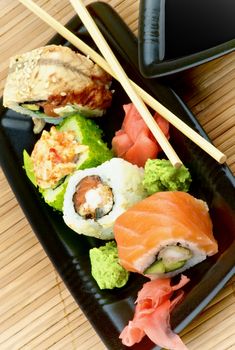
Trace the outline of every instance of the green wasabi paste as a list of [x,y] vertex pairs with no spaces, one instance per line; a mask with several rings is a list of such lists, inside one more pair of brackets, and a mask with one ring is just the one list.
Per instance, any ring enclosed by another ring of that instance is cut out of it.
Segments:
[[174,168],[169,160],[161,159],[163,160],[157,159],[153,159],[155,160],[148,159],[145,165],[145,170],[143,184],[149,195],[157,192],[164,191],[181,191],[188,192],[191,181],[191,176],[188,169],[183,165],[179,168]]
[[118,288],[122,287],[127,283],[129,276],[129,272],[124,269],[119,263],[118,258],[118,252],[116,244],[113,240],[112,242],[108,242],[105,246],[102,246],[98,248],[92,248],[89,253],[90,254],[91,268],[91,272],[93,277],[96,281],[100,289],[112,289],[116,287]]

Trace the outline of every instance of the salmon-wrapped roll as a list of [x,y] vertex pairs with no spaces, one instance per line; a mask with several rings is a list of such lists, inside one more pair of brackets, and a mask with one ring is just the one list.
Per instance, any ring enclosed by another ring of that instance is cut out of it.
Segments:
[[129,271],[137,272],[145,275],[151,278],[164,277],[171,277],[179,273],[204,260],[208,256],[216,254],[218,250],[218,246],[212,231],[212,223],[208,211],[207,204],[201,200],[199,200],[187,193],[178,191],[172,192],[159,192],[145,199],[131,207],[123,214],[117,218],[114,227],[114,234],[117,242],[120,264]]

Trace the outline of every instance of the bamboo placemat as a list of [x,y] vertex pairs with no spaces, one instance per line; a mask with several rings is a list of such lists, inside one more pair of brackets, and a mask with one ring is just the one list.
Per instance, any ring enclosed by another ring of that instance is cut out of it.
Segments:
[[[6,180],[5,176],[0,171],[0,186],[1,190],[0,209],[0,350],[38,349],[43,350],[49,349],[84,350],[104,350],[105,347],[67,290],[33,233]],[[177,75],[177,84],[180,88],[185,100],[206,130],[217,147],[227,155],[230,168],[235,174],[235,52],[205,64]],[[235,278],[233,278],[202,313],[181,333],[190,350],[202,349],[207,350],[211,349],[216,350],[235,349]],[[1,9],[0,16],[0,43],[1,47],[0,68],[0,92],[2,93],[7,72],[9,57],[17,53],[24,52],[46,44],[54,32],[15,0],[0,0]],[[134,0],[105,0],[116,9],[133,31],[137,34],[138,20],[138,8],[139,2]],[[73,10],[68,1],[44,0],[35,1],[64,25],[74,14]],[[83,1],[87,4],[92,1]]]

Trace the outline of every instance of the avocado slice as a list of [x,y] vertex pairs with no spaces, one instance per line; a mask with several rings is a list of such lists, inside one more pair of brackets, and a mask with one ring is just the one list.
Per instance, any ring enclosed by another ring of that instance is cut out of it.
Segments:
[[165,272],[170,272],[178,269],[184,266],[187,260],[180,260],[182,261],[168,262],[164,262],[165,270]]
[[24,166],[23,166],[25,170],[26,174],[29,179],[33,184],[36,188],[37,185],[35,176],[33,168],[33,162],[30,156],[25,149],[23,152],[23,158]]
[[40,108],[41,107],[35,104],[31,104],[25,103],[27,104],[21,104],[21,107],[25,108],[32,111],[39,111]]
[[149,266],[144,272],[144,274],[156,274],[163,273],[161,274],[165,273],[165,267],[162,261],[160,260],[158,260],[156,261]]

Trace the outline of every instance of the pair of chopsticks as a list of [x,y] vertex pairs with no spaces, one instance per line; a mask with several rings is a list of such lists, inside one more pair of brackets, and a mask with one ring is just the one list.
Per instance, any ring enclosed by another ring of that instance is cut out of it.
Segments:
[[18,0],[30,10],[50,26],[62,36],[86,55],[87,55],[102,68],[120,82],[129,97],[158,142],[164,152],[174,167],[179,168],[182,164],[178,156],[146,107],[145,103],[156,111],[196,144],[221,164],[226,161],[226,156],[176,116],[170,111],[128,78],[100,31],[81,0],[69,0],[104,57],[102,57],[93,50],[81,40],[67,29],[31,0]]

